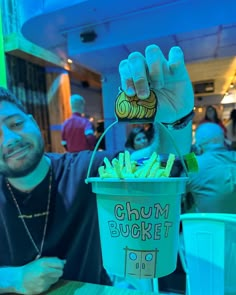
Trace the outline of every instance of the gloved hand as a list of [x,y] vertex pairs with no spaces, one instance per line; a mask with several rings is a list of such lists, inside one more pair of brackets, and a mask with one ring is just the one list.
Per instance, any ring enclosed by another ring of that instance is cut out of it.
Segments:
[[20,280],[19,284],[16,289],[18,294],[22,294],[29,295],[42,293],[50,288],[50,286],[57,282],[62,275],[65,263],[65,261],[55,257],[48,258],[41,258],[37,260],[31,262],[19,268],[20,274]]
[[184,56],[182,50],[178,47],[172,47],[167,61],[159,47],[155,45],[149,45],[145,51],[145,56],[138,52],[131,53],[128,58],[120,62],[119,68],[122,90],[129,96],[137,95],[141,99],[146,99],[150,95],[150,87],[155,91],[158,101],[157,113],[156,114],[155,121],[167,123],[172,123],[180,119],[188,114],[192,111],[194,104],[194,97],[192,85],[184,62]]

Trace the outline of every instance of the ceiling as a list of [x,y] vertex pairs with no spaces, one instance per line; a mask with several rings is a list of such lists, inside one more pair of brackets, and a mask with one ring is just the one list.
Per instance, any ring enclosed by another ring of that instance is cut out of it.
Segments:
[[[101,74],[117,71],[118,66],[120,61],[128,56],[130,52],[137,51],[143,52],[147,45],[154,43],[160,46],[166,56],[171,47],[177,45],[183,49],[185,58],[192,82],[213,80],[214,84],[213,93],[197,93],[195,98],[196,104],[218,104],[234,79],[236,68],[236,0],[221,1],[205,0],[178,0],[174,1],[166,0],[99,0],[64,1],[54,0],[35,1],[31,0],[21,0],[23,9],[21,13],[23,17],[22,32],[24,37],[40,46],[56,53],[66,60],[70,58],[75,62]],[[83,37],[92,37],[91,32],[96,33],[96,38],[87,42]]]

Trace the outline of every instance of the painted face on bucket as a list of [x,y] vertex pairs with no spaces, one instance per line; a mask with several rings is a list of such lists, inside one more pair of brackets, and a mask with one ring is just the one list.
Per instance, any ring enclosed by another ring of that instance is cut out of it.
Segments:
[[134,139],[134,149],[137,150],[144,148],[148,146],[148,140],[145,134],[146,133],[141,132],[137,134]]
[[0,173],[8,177],[21,177],[26,175],[33,171],[37,166],[44,152],[44,143],[38,126],[32,117],[32,116],[26,114],[13,104],[6,101],[0,102]]

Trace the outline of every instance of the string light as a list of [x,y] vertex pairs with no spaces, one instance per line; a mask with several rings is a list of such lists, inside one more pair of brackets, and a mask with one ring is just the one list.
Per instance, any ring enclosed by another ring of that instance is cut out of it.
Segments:
[[202,113],[203,112],[203,108],[201,107],[199,107],[198,110],[199,113]]

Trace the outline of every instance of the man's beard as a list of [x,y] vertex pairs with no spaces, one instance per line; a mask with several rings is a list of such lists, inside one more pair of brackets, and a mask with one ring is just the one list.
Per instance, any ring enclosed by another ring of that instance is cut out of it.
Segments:
[[39,139],[38,142],[37,148],[32,152],[31,150],[30,153],[25,163],[19,167],[15,168],[12,168],[4,162],[4,164],[0,165],[0,174],[1,174],[8,178],[16,178],[23,177],[33,172],[38,165],[44,153],[44,143],[42,139]]

